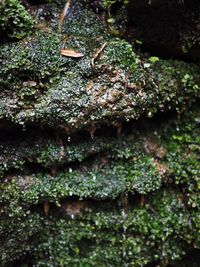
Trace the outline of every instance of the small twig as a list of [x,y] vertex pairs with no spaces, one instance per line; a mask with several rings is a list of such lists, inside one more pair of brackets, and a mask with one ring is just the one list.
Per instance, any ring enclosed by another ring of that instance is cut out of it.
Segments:
[[103,50],[104,50],[107,45],[107,42],[105,42],[100,48],[100,50],[99,48],[93,57],[91,61],[91,65],[94,66],[95,61],[99,56]]
[[46,216],[48,216],[50,208],[49,202],[47,201],[45,201],[43,205],[44,212]]
[[89,131],[91,139],[95,138],[94,137],[94,134],[97,128],[95,124],[96,123],[92,123],[89,129]]
[[59,28],[58,26],[59,32],[61,32],[63,21],[67,14],[68,14],[71,3],[71,0],[68,0],[60,16],[59,21]]

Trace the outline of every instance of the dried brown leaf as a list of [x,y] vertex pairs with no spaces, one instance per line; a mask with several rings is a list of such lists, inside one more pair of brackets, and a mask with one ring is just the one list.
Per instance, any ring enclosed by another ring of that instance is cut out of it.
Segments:
[[66,3],[64,8],[60,16],[59,21],[59,31],[61,32],[63,21],[67,14],[68,14],[71,3],[71,0],[68,0],[67,3]]
[[61,55],[68,57],[79,58],[83,57],[84,55],[82,53],[75,51],[71,49],[61,49]]

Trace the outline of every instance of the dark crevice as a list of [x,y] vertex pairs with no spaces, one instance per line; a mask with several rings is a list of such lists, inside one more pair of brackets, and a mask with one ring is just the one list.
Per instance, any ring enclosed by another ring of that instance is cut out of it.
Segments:
[[[192,21],[188,14],[190,14],[192,18],[197,17],[199,6],[198,1],[185,1],[182,3],[178,3],[178,1],[152,1],[152,4],[135,2],[131,3],[127,9],[127,15],[129,19],[123,37],[131,43],[143,53],[147,52],[154,56],[157,56],[164,59],[168,59],[171,58],[191,62],[199,63],[200,48],[200,44],[194,46],[186,52],[182,49],[185,45],[181,35],[186,33],[190,34],[190,31],[197,32],[198,25]],[[141,44],[137,45],[137,40],[141,41]]]
[[[76,143],[80,142],[84,140],[91,141],[93,140],[90,133],[90,127],[86,127],[85,129],[59,128],[54,128],[47,126],[39,126],[35,124],[28,124],[24,127],[9,121],[1,120],[0,123],[0,142],[11,141],[15,141],[18,139],[24,140],[26,138],[37,138],[44,137],[44,139],[48,138],[59,139],[63,139],[63,144],[67,144],[69,141],[67,137],[70,137],[70,143]],[[101,124],[98,123],[96,129],[94,133],[94,137],[102,137],[100,136],[109,137],[118,137],[118,127],[122,127],[122,134],[132,134],[134,130],[138,132],[139,131],[145,131],[146,128],[148,131],[150,126],[153,130],[154,127],[162,127],[163,122],[169,121],[175,118],[181,117],[181,114],[180,114],[173,110],[174,111],[156,113],[152,118],[148,118],[144,115],[137,120],[132,119],[127,122],[121,119],[116,121],[113,125]],[[95,121],[93,124],[95,125]]]
[[[184,257],[180,260],[175,261],[168,264],[166,267],[199,267],[200,251],[199,249],[191,249],[193,250],[189,250]],[[159,262],[152,262],[152,263],[145,265],[145,267],[160,267]]]
[[[95,131],[93,140],[91,137],[89,132],[85,130],[77,131],[72,135],[68,135],[60,130],[55,130],[48,128],[41,129],[41,128],[33,126],[28,126],[26,130],[19,126],[17,126],[8,122],[2,122],[0,128],[0,145],[5,146],[16,146],[16,143],[20,144],[22,147],[26,146],[28,148],[34,147],[37,142],[41,144],[47,145],[49,141],[56,145],[57,142],[57,147],[76,145],[80,144],[87,141],[92,143],[102,138],[112,138],[116,139],[126,137],[140,137],[140,133],[148,135],[151,132],[161,129],[163,124],[172,121],[173,122],[174,117],[177,118],[178,114],[171,112],[170,113],[156,114],[153,118],[145,119],[147,118],[142,118],[137,121],[133,120],[128,122],[123,122],[113,126],[102,126]],[[86,152],[85,158],[80,161],[75,159],[71,162],[66,160],[61,162],[55,160],[55,163],[48,164],[42,163],[37,163],[35,158],[27,158],[26,154],[19,159],[25,162],[21,166],[16,168],[12,167],[8,170],[4,172],[4,180],[13,175],[18,175],[36,173],[46,173],[53,176],[56,174],[60,173],[64,170],[69,170],[70,168],[74,170],[80,169],[81,166],[86,169],[96,164],[96,163],[100,164],[102,159],[108,154],[109,150],[105,148],[104,149],[100,147],[99,149]]]

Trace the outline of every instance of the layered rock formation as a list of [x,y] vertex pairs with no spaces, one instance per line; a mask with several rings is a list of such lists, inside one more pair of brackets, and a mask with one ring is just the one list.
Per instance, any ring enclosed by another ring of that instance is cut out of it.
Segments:
[[[0,174],[1,178],[0,191],[0,246],[0,266],[152,266],[189,266],[187,262],[191,265],[189,256],[182,261],[186,255],[191,253],[197,257],[197,265],[200,246],[200,232],[199,127],[200,117],[198,103],[200,80],[198,63],[179,61],[175,58],[162,59],[153,54],[143,53],[131,43],[122,38],[119,29],[122,25],[118,18],[119,10],[124,9],[127,14],[146,7],[146,3],[137,3],[124,6],[117,2],[110,10],[106,10],[106,3],[83,1],[72,1],[63,22],[59,17],[66,2],[37,3],[11,0],[2,3],[0,11],[3,14],[0,27],[3,41],[0,48],[0,129]],[[106,15],[113,16],[118,24],[110,26],[106,25]],[[130,23],[124,24],[127,40],[131,40]],[[151,9],[154,10],[161,1],[153,1]],[[118,27],[119,36],[113,35],[114,26]],[[63,49],[72,53],[72,57],[63,55]],[[144,37],[148,35],[144,24]]]

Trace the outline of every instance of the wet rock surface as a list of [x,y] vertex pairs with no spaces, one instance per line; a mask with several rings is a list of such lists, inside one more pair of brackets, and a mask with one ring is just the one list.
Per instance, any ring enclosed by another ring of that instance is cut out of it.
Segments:
[[[198,255],[200,248],[200,186],[199,151],[200,145],[199,134],[200,130],[199,93],[200,82],[199,65],[174,59],[160,59],[151,54],[143,53],[119,36],[113,36],[113,28],[106,24],[106,16],[110,11],[114,17],[118,8],[124,8],[123,3],[118,3],[109,10],[101,1],[72,1],[68,12],[63,21],[59,19],[66,1],[43,2],[10,0],[1,6],[0,11],[12,6],[13,13],[9,13],[4,20],[10,23],[0,26],[5,38],[0,47],[0,243],[0,267],[27,266],[52,266],[56,267],[75,266],[152,266],[191,266],[186,260],[180,261],[191,251]],[[158,8],[179,6],[184,3],[160,1],[152,1],[151,6],[152,12]],[[137,12],[146,7],[149,3],[136,1],[124,7]],[[14,14],[20,14],[15,29],[9,19]],[[61,55],[61,49],[64,49],[74,57]],[[31,24],[25,20],[24,16],[32,19]],[[150,16],[150,12],[145,12],[146,16]],[[15,32],[20,32],[17,38]],[[146,31],[145,36],[151,31]]]
[[[158,110],[169,110],[175,107],[179,108],[186,102],[191,102],[199,93],[199,79],[198,66],[174,60],[160,60],[153,63],[150,58],[145,58],[133,51],[132,46],[125,41],[108,35],[105,28],[93,13],[84,9],[81,5],[76,4],[74,8],[71,15],[63,26],[63,34],[56,33],[55,26],[36,31],[33,35],[18,42],[3,45],[0,52],[1,68],[0,85],[1,89],[0,118],[24,125],[30,123],[60,127],[79,128],[93,124],[98,125],[102,123],[110,124],[121,118],[122,120],[137,119],[143,115],[151,116]],[[60,52],[61,48],[73,49],[82,53],[85,57],[77,59],[61,56]],[[101,46],[106,43],[105,48],[92,65],[93,58]]]

